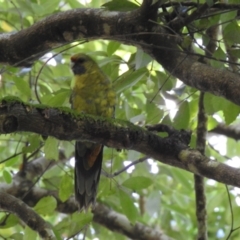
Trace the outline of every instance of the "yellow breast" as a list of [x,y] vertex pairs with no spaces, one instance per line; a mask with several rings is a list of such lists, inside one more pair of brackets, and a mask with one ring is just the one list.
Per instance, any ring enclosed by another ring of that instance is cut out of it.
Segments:
[[98,71],[94,71],[87,74],[76,75],[74,81],[74,85],[71,98],[72,104],[72,108],[80,112],[84,112],[84,113],[107,117],[112,117],[114,113],[115,99],[116,99],[115,92],[113,91],[111,83],[103,73]]

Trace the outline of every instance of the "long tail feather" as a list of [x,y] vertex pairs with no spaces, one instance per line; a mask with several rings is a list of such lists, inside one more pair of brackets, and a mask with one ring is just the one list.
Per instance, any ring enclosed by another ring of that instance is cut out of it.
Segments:
[[[77,141],[75,145],[75,198],[79,205],[79,209],[87,209],[90,205],[94,206],[96,200],[97,190],[101,172],[102,161],[103,155],[103,146],[98,144],[91,144]],[[93,157],[95,158],[93,162]]]

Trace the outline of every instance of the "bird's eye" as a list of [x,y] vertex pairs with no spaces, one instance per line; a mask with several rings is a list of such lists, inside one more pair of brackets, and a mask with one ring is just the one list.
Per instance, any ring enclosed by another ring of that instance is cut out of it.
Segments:
[[81,64],[85,62],[85,59],[83,58],[79,58],[79,60],[78,58],[76,62]]

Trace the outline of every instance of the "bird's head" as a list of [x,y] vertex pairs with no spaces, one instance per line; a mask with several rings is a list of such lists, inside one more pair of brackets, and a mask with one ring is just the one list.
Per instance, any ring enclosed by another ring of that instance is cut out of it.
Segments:
[[71,61],[71,68],[73,72],[75,75],[79,75],[89,73],[91,72],[93,67],[97,66],[93,59],[92,59],[87,55],[81,53],[73,55],[70,59]]

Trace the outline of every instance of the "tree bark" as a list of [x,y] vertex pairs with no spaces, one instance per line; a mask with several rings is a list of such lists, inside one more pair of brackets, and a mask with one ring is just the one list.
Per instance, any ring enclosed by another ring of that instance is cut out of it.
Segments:
[[163,163],[189,171],[195,174],[216,180],[223,183],[235,186],[240,187],[240,170],[210,159],[200,153],[199,151],[191,149],[188,146],[190,139],[189,131],[174,131],[170,133],[168,137],[162,138],[151,132],[125,121],[114,119],[106,119],[94,116],[82,114],[76,114],[68,109],[62,110],[41,106],[27,105],[16,100],[7,101],[3,100],[0,105],[0,133],[4,134],[16,132],[32,132],[48,136],[52,136],[61,140],[85,140],[100,143],[113,148],[122,149],[130,149],[135,150],[151,157]]
[[[184,39],[179,34],[170,32],[168,27],[157,23],[157,12],[161,1],[146,0],[139,9],[129,12],[108,11],[103,9],[76,9],[55,14],[40,21],[28,28],[12,34],[0,34],[0,62],[4,64],[8,64],[16,66],[29,66],[37,59],[45,53],[54,48],[76,41],[83,39],[91,40],[102,39],[114,40],[141,48],[159,62],[168,72],[188,85],[204,92],[209,92],[215,95],[223,97],[239,105],[240,105],[240,82],[239,75],[232,73],[226,69],[217,69],[199,62],[200,56],[194,56],[189,53],[184,52],[178,45]],[[221,59],[216,60],[221,61]]]

